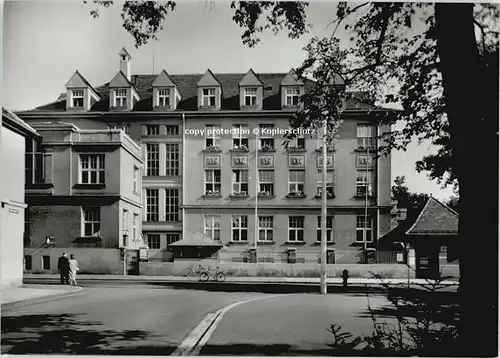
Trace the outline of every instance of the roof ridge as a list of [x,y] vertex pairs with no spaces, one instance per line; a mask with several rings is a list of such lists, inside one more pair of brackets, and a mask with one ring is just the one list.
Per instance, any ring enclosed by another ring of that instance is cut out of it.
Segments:
[[432,196],[430,196],[423,208],[417,217],[417,218],[407,231],[406,230],[405,235],[409,235],[410,231],[412,231],[422,216],[422,215],[428,206],[431,200]]
[[460,215],[454,210],[447,205],[436,198],[432,197],[430,198],[432,198],[437,202],[443,206],[447,209],[452,213],[458,216]]

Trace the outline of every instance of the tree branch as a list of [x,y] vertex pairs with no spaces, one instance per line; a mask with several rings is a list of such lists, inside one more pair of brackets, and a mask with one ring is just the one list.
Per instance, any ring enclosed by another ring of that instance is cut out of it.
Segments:
[[483,51],[486,47],[486,42],[485,44],[486,38],[485,26],[480,23],[479,22],[477,19],[474,19],[474,25],[475,25],[480,29],[481,33],[481,41],[483,49]]
[[330,22],[326,27],[327,27],[333,24],[337,23],[335,28],[331,36],[330,35],[330,39],[332,39],[336,33],[336,32],[343,21],[344,20],[359,9],[371,3],[367,2],[358,5],[346,11],[344,15]]

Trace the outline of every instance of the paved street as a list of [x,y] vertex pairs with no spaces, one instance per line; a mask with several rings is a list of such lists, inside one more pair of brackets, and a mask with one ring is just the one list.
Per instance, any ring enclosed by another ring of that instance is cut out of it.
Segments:
[[[193,354],[209,355],[256,354],[319,354],[331,344],[332,336],[327,330],[333,322],[340,324],[348,330],[358,334],[371,332],[371,321],[366,315],[367,298],[362,294],[332,294],[325,296],[314,294],[270,294],[255,292],[216,292],[188,289],[174,289],[163,286],[146,285],[108,286],[102,285],[87,287],[79,294],[42,303],[10,308],[2,311],[2,354],[44,353],[168,355],[179,351],[178,347],[184,342],[193,342],[198,345]],[[371,302],[376,308],[384,305],[388,302],[380,296],[372,296]],[[222,312],[215,322],[208,320],[207,314]],[[208,331],[200,331],[200,323],[209,322]],[[227,306],[250,299],[256,299],[233,307]]]

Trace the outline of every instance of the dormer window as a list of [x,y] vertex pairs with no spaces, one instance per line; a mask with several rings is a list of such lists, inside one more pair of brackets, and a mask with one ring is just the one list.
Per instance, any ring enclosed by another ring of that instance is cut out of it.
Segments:
[[82,90],[73,90],[72,93],[72,107],[79,108],[83,108],[84,106],[84,91]]
[[244,100],[245,106],[256,106],[257,104],[257,88],[247,88],[245,89],[244,90]]
[[291,88],[286,88],[286,95],[285,100],[286,106],[298,106],[299,104],[300,90],[298,87],[289,87]]
[[170,105],[170,89],[160,89],[162,90],[158,90],[158,103],[160,107],[169,107]]
[[205,106],[210,107],[214,107],[216,104],[216,97],[215,92],[216,94],[215,88],[204,88],[202,92],[202,105]]
[[121,89],[115,91],[115,106],[118,107],[126,107],[127,105],[127,90],[123,89]]

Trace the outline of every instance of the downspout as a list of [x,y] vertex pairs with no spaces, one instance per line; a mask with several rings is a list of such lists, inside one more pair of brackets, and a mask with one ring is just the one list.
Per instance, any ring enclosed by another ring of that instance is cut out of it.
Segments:
[[69,156],[69,195],[72,196],[72,189],[73,177],[72,179],[73,172],[72,159],[73,153],[72,149],[73,139],[73,132],[70,132],[70,137]]
[[[380,179],[379,162],[378,158],[373,161],[373,163],[376,167],[376,177],[377,183],[376,202],[377,206],[376,213],[376,251],[375,253],[376,257],[376,261],[378,264],[379,237],[380,239]],[[376,132],[376,148],[379,149],[379,143],[380,127],[377,123]]]
[[185,127],[186,122],[185,115],[183,112],[182,117],[182,234],[181,238],[182,240],[185,236],[185,200],[186,186],[185,188],[186,180],[185,166],[186,160],[186,153],[185,149],[186,137],[186,130],[185,132],[186,126]]

